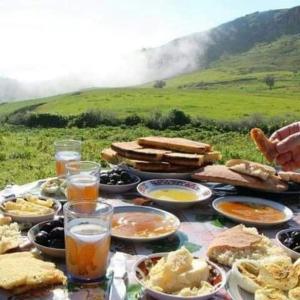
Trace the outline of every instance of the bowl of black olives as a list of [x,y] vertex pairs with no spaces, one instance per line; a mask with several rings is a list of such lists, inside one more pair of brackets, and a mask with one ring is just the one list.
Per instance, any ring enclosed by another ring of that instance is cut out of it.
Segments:
[[121,193],[129,191],[135,188],[141,180],[140,178],[136,176],[131,174],[127,171],[119,167],[118,167],[108,171],[102,171],[100,174],[100,181],[99,186],[100,192],[102,191],[108,193]]
[[28,232],[28,237],[31,242],[42,252],[47,255],[55,257],[65,257],[65,250],[64,227],[64,216],[57,216],[56,218],[50,221],[42,222],[32,227]]
[[282,230],[277,233],[276,238],[276,239],[278,243],[282,248],[291,258],[296,260],[296,259],[300,258],[300,227],[298,228],[291,228]]

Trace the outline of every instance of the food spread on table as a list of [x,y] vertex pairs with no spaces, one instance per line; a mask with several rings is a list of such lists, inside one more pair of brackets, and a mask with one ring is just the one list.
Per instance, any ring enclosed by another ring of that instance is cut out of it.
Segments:
[[190,172],[204,165],[216,162],[221,159],[221,153],[213,150],[211,145],[182,138],[152,137],[143,137],[134,141],[128,142],[116,142],[112,143],[111,148],[105,149],[101,153],[103,159],[113,164],[123,163],[140,171],[153,172]]
[[[299,299],[300,291],[299,277],[300,273],[300,260],[292,261],[292,257],[285,247],[300,255],[300,232],[298,228],[279,234],[279,245],[254,228],[240,224],[219,232],[212,240],[205,251],[209,260],[194,257],[186,248],[195,246],[179,233],[180,241],[175,245],[176,238],[172,236],[169,249],[177,248],[162,255],[150,256],[141,263],[137,273],[145,288],[163,294],[176,296],[186,299],[208,295],[218,292],[225,280],[222,268],[230,269],[229,281],[234,280],[239,287],[253,296],[255,300],[270,299]],[[106,185],[116,187],[137,183],[141,180],[130,171],[134,169],[146,172],[171,173],[191,173],[194,180],[228,184],[259,190],[279,193],[287,191],[291,183],[295,184],[300,183],[300,173],[278,171],[270,166],[242,159],[231,159],[224,165],[211,165],[221,160],[221,153],[214,150],[211,144],[180,138],[154,137],[149,136],[126,142],[113,142],[110,148],[104,149],[101,154],[103,159],[112,164],[119,165],[110,170],[100,172],[97,184]],[[1,209],[4,214],[23,216],[38,216],[52,214],[51,220],[37,224],[30,241],[43,252],[40,246],[54,250],[65,251],[67,244],[71,250],[67,253],[66,258],[73,273],[83,277],[87,274],[95,275],[106,272],[106,258],[110,244],[110,235],[106,234],[100,224],[76,224],[65,238],[64,217],[56,215],[55,200],[28,194],[1,202]],[[53,263],[44,261],[38,258],[31,252],[17,252],[22,241],[19,223],[12,223],[11,217],[0,217],[0,288],[13,294],[19,294],[33,289],[66,284],[66,277]],[[143,207],[150,211],[134,210],[116,210],[112,217],[111,236],[141,243],[157,239],[161,239],[176,232],[180,224],[176,216],[166,212],[155,214],[155,208]],[[285,220],[286,214],[277,206],[228,199],[217,204],[218,212],[233,216],[244,222],[249,221],[268,223]],[[194,185],[201,185],[195,182],[178,180],[175,187],[158,188],[160,179],[154,179],[152,183],[156,188],[150,189],[145,197],[172,202],[170,209],[177,207],[179,216],[186,206],[178,206],[180,202],[197,202],[199,195]],[[273,162],[277,154],[275,143],[269,140],[260,129],[254,128],[251,132],[251,137],[269,162]],[[57,196],[66,194],[67,180],[62,178],[53,178],[45,181],[41,187],[42,195]],[[190,222],[200,222],[201,216],[194,216],[194,220],[184,220],[183,228]],[[213,193],[206,187],[208,193],[204,199],[209,199]],[[205,204],[201,208],[204,212],[210,203]],[[138,208],[131,203],[131,207]],[[194,235],[201,239],[201,235]],[[159,248],[159,244],[153,246]]]
[[212,270],[212,266],[207,263],[205,259],[201,258],[194,258],[188,250],[184,247],[183,247],[176,251],[170,252],[166,255],[155,261],[151,260],[145,263],[147,275],[143,279],[145,286],[151,289],[168,294],[171,294],[185,297],[206,295],[211,293],[214,291],[215,287],[222,279],[220,274]]

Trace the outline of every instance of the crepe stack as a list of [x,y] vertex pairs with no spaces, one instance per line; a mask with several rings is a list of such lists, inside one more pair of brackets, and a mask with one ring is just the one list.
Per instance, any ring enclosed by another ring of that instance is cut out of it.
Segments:
[[276,170],[269,166],[245,160],[238,159],[234,159],[229,161],[225,165],[207,166],[200,170],[195,174],[192,177],[197,180],[214,182],[228,184],[232,185],[252,188],[265,191],[276,192],[285,192],[288,188],[288,184],[282,180],[279,176],[276,175]]
[[101,154],[103,159],[113,164],[124,163],[141,171],[156,172],[190,172],[208,164],[213,163],[221,159],[221,153],[213,150],[211,145],[182,138],[152,137],[142,137],[135,141],[127,142],[118,142],[112,143],[111,148],[104,149]]
[[34,257],[34,255],[30,252],[19,252],[17,253],[5,254],[0,256],[0,288],[15,294],[19,294],[28,291],[28,290],[40,288],[57,284],[66,284],[66,278],[62,271],[58,270],[53,263],[43,261]]

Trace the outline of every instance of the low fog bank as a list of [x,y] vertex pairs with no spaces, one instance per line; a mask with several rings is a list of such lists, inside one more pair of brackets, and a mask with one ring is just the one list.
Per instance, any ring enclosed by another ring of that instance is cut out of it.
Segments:
[[87,67],[76,70],[76,66],[64,76],[47,81],[23,82],[8,78],[0,78],[0,102],[38,98],[43,97],[66,93],[88,88],[123,87],[134,86],[161,79],[165,79],[179,74],[192,71],[200,68],[205,65],[205,61],[204,57],[210,42],[208,34],[204,33],[199,33],[174,40],[160,47],[144,49],[127,54],[113,54],[99,55],[99,58]]

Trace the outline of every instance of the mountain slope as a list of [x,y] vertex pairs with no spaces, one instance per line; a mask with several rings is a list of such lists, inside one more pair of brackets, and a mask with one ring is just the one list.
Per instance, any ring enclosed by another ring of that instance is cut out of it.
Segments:
[[206,32],[198,33],[175,40],[161,47],[143,50],[148,62],[148,67],[153,70],[161,70],[165,77],[171,76],[173,72],[181,73],[200,69],[208,66],[213,62],[225,55],[233,55],[247,51],[253,47],[258,43],[270,43],[285,35],[292,35],[300,33],[300,6],[289,9],[274,10],[263,12],[259,12],[253,13],[221,25]]

